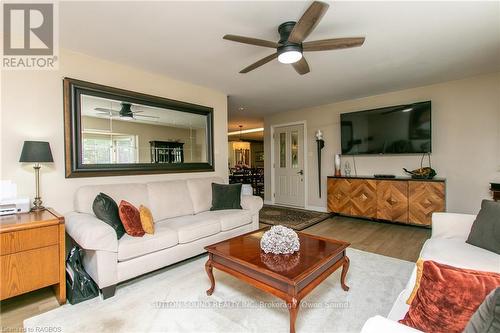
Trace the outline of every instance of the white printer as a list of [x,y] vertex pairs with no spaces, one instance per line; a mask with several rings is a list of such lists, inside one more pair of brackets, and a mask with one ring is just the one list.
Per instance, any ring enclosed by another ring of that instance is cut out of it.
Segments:
[[30,211],[30,202],[29,198],[17,198],[17,188],[16,184],[9,180],[2,181],[0,183],[0,216],[18,213],[24,213]]

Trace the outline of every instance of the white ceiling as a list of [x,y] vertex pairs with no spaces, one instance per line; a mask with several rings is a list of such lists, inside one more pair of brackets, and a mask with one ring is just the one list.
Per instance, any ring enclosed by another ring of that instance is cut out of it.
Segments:
[[[222,91],[229,95],[230,130],[237,130],[240,123],[246,128],[260,127],[264,114],[328,103],[459,78],[500,70],[500,2],[330,2],[330,8],[319,25],[307,40],[339,37],[366,36],[363,47],[343,50],[305,53],[312,72],[301,77],[289,66],[274,61],[248,74],[238,74],[239,70],[261,58],[272,53],[272,49],[235,43],[221,39],[224,34],[236,34],[278,41],[277,27],[282,22],[299,18],[311,2],[298,1],[258,2],[112,2],[60,2],[60,35],[62,47],[133,66]],[[242,105],[245,111],[237,110]]]

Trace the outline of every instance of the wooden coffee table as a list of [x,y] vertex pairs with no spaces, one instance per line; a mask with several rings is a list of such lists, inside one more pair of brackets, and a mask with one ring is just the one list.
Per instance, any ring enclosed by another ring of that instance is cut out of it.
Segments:
[[320,283],[336,270],[342,266],[341,285],[346,292],[350,288],[345,283],[345,279],[349,266],[349,259],[346,255],[346,249],[350,243],[297,232],[300,240],[300,250],[293,255],[281,255],[265,254],[260,247],[260,241],[262,234],[270,228],[264,228],[205,247],[209,254],[209,259],[204,265],[212,286],[207,290],[207,295],[211,295],[215,287],[215,281],[212,270],[214,267],[264,291],[272,294],[284,300],[287,304],[290,315],[290,332],[295,332],[295,324],[300,302],[308,294]]

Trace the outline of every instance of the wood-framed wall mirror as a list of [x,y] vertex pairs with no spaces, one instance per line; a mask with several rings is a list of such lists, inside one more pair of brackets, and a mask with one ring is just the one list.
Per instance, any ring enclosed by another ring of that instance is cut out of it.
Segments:
[[66,178],[81,177],[113,176],[143,174],[193,172],[214,171],[213,135],[213,109],[209,107],[158,97],[64,77],[65,166]]

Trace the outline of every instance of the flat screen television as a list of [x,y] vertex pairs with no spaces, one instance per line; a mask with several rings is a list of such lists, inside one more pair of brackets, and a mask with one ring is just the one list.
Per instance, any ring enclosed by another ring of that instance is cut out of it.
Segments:
[[362,111],[341,114],[341,142],[342,154],[348,155],[367,154],[418,154],[430,152],[432,147],[431,140],[431,101],[425,101],[411,104],[394,106]]

